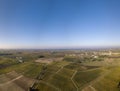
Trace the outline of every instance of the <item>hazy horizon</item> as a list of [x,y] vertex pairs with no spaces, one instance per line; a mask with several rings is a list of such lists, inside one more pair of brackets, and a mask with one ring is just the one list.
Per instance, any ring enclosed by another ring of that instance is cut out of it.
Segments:
[[57,49],[82,48],[116,48],[120,47],[120,1],[118,0],[1,0],[0,3],[0,35],[0,49]]

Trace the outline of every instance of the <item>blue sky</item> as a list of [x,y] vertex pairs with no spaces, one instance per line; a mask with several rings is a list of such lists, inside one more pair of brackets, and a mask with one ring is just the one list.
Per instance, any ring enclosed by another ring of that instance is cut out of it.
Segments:
[[99,47],[103,47],[112,46],[110,47],[120,46],[120,1],[118,0],[0,0],[0,48],[53,48],[68,48]]

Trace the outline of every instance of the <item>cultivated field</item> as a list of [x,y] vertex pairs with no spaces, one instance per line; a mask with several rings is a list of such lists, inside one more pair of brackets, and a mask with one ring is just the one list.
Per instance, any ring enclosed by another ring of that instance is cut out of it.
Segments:
[[30,86],[31,86],[34,81],[34,79],[31,79],[24,76],[15,72],[16,71],[12,71],[12,72],[6,74],[0,75],[0,91],[27,91]]
[[[120,90],[119,86],[120,78],[120,59],[119,54],[115,55],[104,56],[97,53],[97,57],[94,57],[92,53],[89,52],[87,56],[86,53],[84,57],[84,51],[82,55],[82,56],[77,53],[76,55],[73,55],[74,51],[58,53],[53,53],[55,54],[47,52],[29,52],[25,51],[25,52],[14,53],[9,55],[10,54],[2,54],[2,56],[0,56],[0,91],[28,91],[30,86],[31,87],[35,89],[38,89],[38,91],[118,91]],[[22,55],[24,62],[21,63],[17,61],[16,56],[21,57]]]

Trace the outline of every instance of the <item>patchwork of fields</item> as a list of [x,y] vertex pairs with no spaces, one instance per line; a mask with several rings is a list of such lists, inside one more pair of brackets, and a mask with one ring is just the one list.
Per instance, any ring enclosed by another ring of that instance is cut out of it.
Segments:
[[[55,63],[49,66],[48,67],[48,68],[42,81],[40,81],[40,84],[36,87],[38,88],[42,91],[47,91],[49,89],[55,89],[50,91],[81,91],[82,87],[83,87],[90,82],[100,76],[101,71],[102,72],[101,68],[95,67],[86,66],[82,65],[79,63],[74,63],[61,61],[60,63],[58,62]],[[63,65],[60,65],[61,64]]]
[[0,91],[27,91],[30,86],[31,86],[34,81],[35,80],[26,77],[22,75],[15,72],[15,71],[11,71],[13,72],[10,72],[6,74],[0,75]]
[[[120,81],[120,65],[119,67],[120,61],[118,58],[114,61],[110,58],[112,61],[108,61],[109,60],[107,57],[107,61],[101,61],[102,62],[96,61],[89,61],[91,62],[86,61],[82,63],[77,59],[77,61],[73,62],[74,58],[73,57],[71,62],[71,60],[69,61],[64,60],[54,61],[47,63],[46,62],[26,61],[23,63],[19,63],[14,60],[13,61],[11,57],[8,61],[8,58],[1,58],[0,61],[1,66],[0,67],[0,91],[28,91],[29,87],[35,86],[34,87],[35,89],[39,89],[39,91],[119,91],[118,84]],[[43,58],[40,60],[41,61]]]

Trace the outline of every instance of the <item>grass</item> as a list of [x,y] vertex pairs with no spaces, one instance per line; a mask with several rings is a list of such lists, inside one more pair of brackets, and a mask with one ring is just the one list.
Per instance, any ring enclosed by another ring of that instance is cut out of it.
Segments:
[[[74,85],[71,80],[71,78],[75,70],[78,70],[78,72],[75,76],[74,80],[79,84],[79,87],[81,87],[91,81],[98,77],[100,74],[101,70],[98,70],[97,68],[97,70],[82,72],[81,71],[85,70],[83,69],[81,64],[79,63],[68,63],[60,62],[62,63],[58,62],[54,62],[52,63],[51,64],[47,66],[47,70],[43,79],[43,81],[45,81],[50,84],[63,91],[76,91],[76,89]],[[89,69],[95,68],[97,67],[85,66]],[[48,91],[44,89],[47,89],[43,87],[42,90],[44,91]],[[60,69],[61,69],[57,74],[56,72]],[[47,86],[46,86],[47,88],[49,87]],[[60,68],[63,67],[62,69]]]
[[118,89],[117,86],[120,80],[120,67],[113,67],[112,69],[108,69],[112,71],[111,72],[99,81],[93,85],[96,90],[99,91],[120,91],[119,87]]
[[0,69],[0,74],[4,74],[12,71],[16,71],[21,72],[23,69],[23,72],[25,67],[30,65],[30,63],[21,63],[23,64],[19,64],[13,65],[3,69]]
[[36,78],[37,76],[40,72],[42,68],[42,65],[40,64],[33,64],[30,66],[29,67],[24,74],[24,75],[32,78]]
[[[90,82],[94,80],[98,77],[102,75],[100,74],[104,71],[101,69],[95,69],[101,66],[105,66],[107,70],[110,70],[111,72],[105,76],[105,77],[100,80],[98,80],[95,84],[91,85],[98,91],[120,91],[117,87],[118,83],[120,80],[120,67],[116,66],[118,67],[110,66],[114,63],[109,63],[105,61],[97,62],[99,61],[81,63],[75,62],[71,62],[73,61],[73,59],[69,59],[72,60],[72,61],[55,61],[47,65],[47,69],[45,72],[45,76],[44,74],[43,81],[47,83],[44,83],[40,82],[37,86],[38,89],[40,89],[40,91],[58,91],[54,88],[57,88],[61,90],[62,91],[76,91],[76,89],[74,85],[71,80],[71,78],[75,71],[77,71],[77,72],[73,79],[77,85],[80,89],[79,90],[83,87]],[[15,62],[17,61],[12,58],[8,58],[0,57],[0,64],[4,66],[5,64],[5,67],[1,69],[0,70],[0,74],[4,74],[13,71],[17,71],[15,72],[20,73],[30,78],[36,78],[37,76],[40,72],[42,68],[43,64],[39,63],[36,63],[31,60],[33,60],[37,57],[35,56],[27,57],[31,55],[26,54],[24,57],[25,62],[23,63],[17,63]],[[119,59],[116,61],[115,61],[118,66],[119,60]],[[29,61],[30,60],[32,61]],[[92,69],[94,70],[91,70]]]
[[62,90],[63,91],[76,91],[76,89],[73,84],[71,80],[68,78],[64,76],[57,74],[55,74],[52,78],[48,80],[48,84],[49,83]]
[[47,81],[49,79],[60,69],[59,65],[58,67],[56,62],[54,63],[53,63],[47,66],[47,69],[43,78],[43,80]]
[[39,88],[39,91],[58,91],[56,89],[52,87],[47,85],[44,83],[39,83],[37,87],[38,90]]
[[85,72],[78,71],[75,76],[74,79],[78,86],[80,88],[86,84],[90,82],[99,76],[100,76],[101,70],[99,69],[95,70],[89,71],[83,71]]
[[49,65],[54,65],[60,67],[64,66],[69,64],[71,62],[61,61],[56,62],[58,61],[56,61],[52,63]]
[[83,68],[82,68],[80,63],[71,63],[67,65],[64,67],[71,70],[83,70]]
[[68,68],[64,68],[62,69],[57,73],[64,76],[65,76],[69,78],[71,78],[74,72],[74,70],[66,69]]
[[98,68],[98,66],[89,66],[83,65],[80,63],[71,63],[65,66],[65,68],[72,70],[76,70],[81,71],[91,69]]
[[47,72],[51,72],[54,73],[56,72],[61,68],[55,65],[49,65],[51,66],[47,66]]
[[[45,81],[48,83],[56,87],[56,88],[61,89],[62,91],[75,91],[76,89],[74,86],[72,82],[71,79],[70,79],[74,72],[74,70],[68,69],[63,67],[64,66],[68,64],[68,62],[64,62],[63,60],[62,62],[55,62],[47,66],[47,70],[43,79]],[[47,88],[48,88],[48,86],[43,86],[43,87],[40,86],[41,83],[38,85],[39,87],[38,88],[40,88],[41,87],[42,88],[42,91],[48,91]],[[61,69],[58,73],[56,73],[59,69]],[[54,91],[54,90],[49,90],[49,91]],[[63,67],[62,70],[61,67]],[[43,85],[43,83],[42,84]],[[45,85],[45,84],[44,85]],[[40,89],[41,90],[41,89]]]
[[40,73],[42,66],[41,64],[38,64],[30,62],[27,62],[23,63],[19,63],[3,69],[0,69],[0,74],[4,74],[12,71],[15,71],[19,73],[24,74],[24,75],[29,77],[34,78]]

